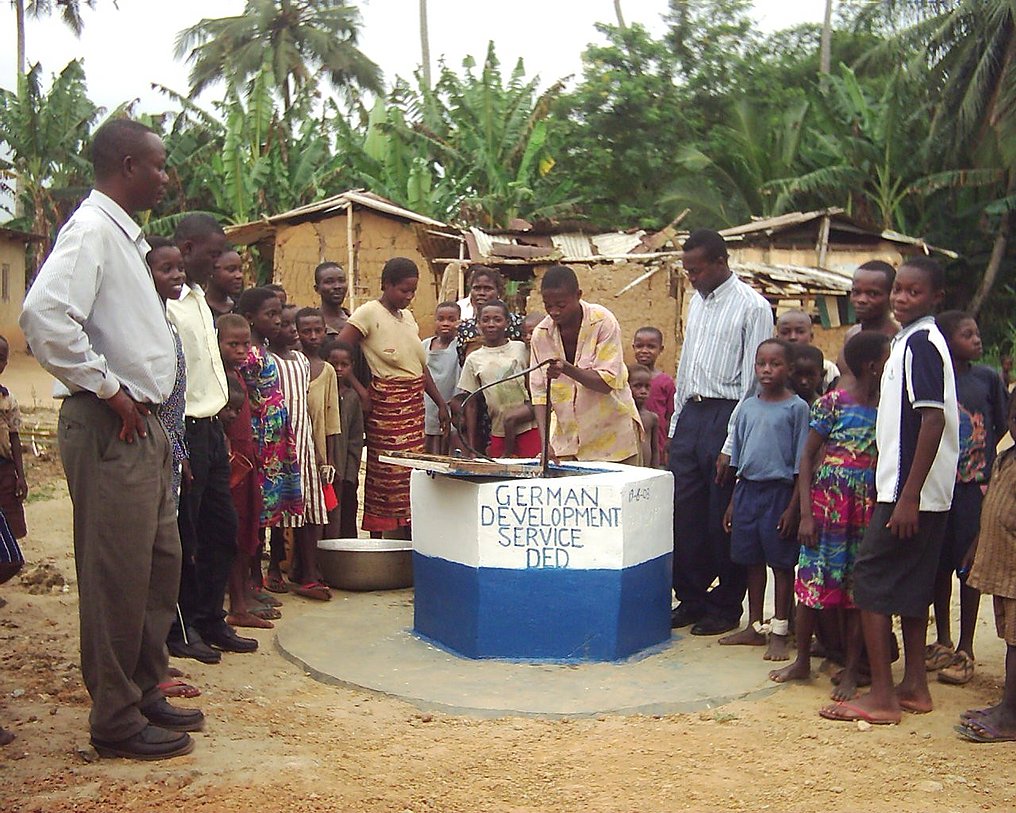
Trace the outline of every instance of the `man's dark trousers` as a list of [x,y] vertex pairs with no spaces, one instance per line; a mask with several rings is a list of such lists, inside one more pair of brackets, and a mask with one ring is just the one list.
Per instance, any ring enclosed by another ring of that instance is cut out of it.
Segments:
[[[674,532],[673,583],[675,594],[686,612],[695,617],[707,617],[737,623],[741,618],[746,587],[745,569],[730,561],[730,538],[723,528],[722,520],[733,491],[733,478],[722,488],[715,484],[715,463],[727,436],[727,424],[737,402],[723,399],[704,399],[686,402],[680,414],[669,449],[669,466],[674,478]],[[719,584],[711,589],[712,582],[718,578]]]
[[[224,432],[217,418],[186,418],[186,438],[193,481],[181,489],[178,522],[183,555],[179,601],[180,610],[187,627],[203,635],[221,629],[224,623],[223,603],[228,578],[236,551],[237,517],[229,486],[230,467]],[[171,639],[182,640],[182,633],[177,620],[170,635]]]

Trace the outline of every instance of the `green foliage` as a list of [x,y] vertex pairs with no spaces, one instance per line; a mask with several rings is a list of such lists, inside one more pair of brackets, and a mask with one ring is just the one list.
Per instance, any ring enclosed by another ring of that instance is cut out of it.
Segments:
[[827,76],[821,88],[815,118],[802,148],[804,172],[796,176],[773,181],[767,187],[779,191],[796,204],[807,206],[842,205],[857,219],[880,228],[906,232],[909,225],[905,204],[910,191],[910,184],[922,175],[922,167],[916,147],[927,136],[926,115],[919,103],[919,89],[904,69],[898,69],[889,76],[878,96],[863,84],[852,69],[842,65],[839,74]]
[[243,14],[233,17],[205,19],[178,34],[176,54],[192,63],[190,82],[193,96],[222,79],[238,86],[261,75],[266,60],[278,82],[287,111],[293,94],[301,88],[315,85],[317,76],[324,76],[338,89],[355,88],[377,92],[381,89],[381,70],[356,47],[360,22],[359,11],[344,0],[247,0]]
[[583,55],[583,74],[577,88],[555,104],[551,141],[560,173],[571,181],[583,201],[582,210],[596,223],[615,226],[658,225],[669,220],[676,212],[661,211],[659,201],[679,174],[674,160],[681,148],[695,139],[695,110],[689,108],[673,77],[676,69],[674,53],[664,41],[653,39],[644,27],[636,24],[624,29],[598,23],[597,30],[608,40],[606,45],[590,45]]
[[439,218],[464,220],[487,226],[506,226],[514,217],[540,218],[568,209],[570,185],[563,183],[548,144],[548,114],[562,87],[559,82],[540,94],[537,79],[527,79],[521,59],[505,78],[492,42],[479,73],[472,58],[465,59],[461,75],[442,63],[434,87],[429,90],[417,75],[415,84],[400,82],[386,100],[376,102],[361,127],[346,126],[337,115],[339,149],[344,152],[350,185],[362,185],[415,210]]
[[[62,21],[79,37],[83,29],[83,21],[81,17],[82,0],[56,0],[55,4],[59,10]],[[52,15],[54,8],[54,0],[29,0],[25,5],[26,16],[37,18]],[[83,0],[84,5],[90,8],[95,8],[95,0]]]
[[37,64],[19,78],[17,93],[0,88],[0,156],[0,171],[16,180],[18,196],[25,215],[12,223],[13,226],[45,236],[49,246],[90,182],[91,169],[86,157],[90,130],[103,112],[88,99],[82,62],[72,61],[54,79],[48,92],[43,88],[41,67]]
[[742,99],[733,106],[731,125],[714,128],[710,139],[717,157],[713,158],[698,148],[690,145],[680,148],[675,158],[677,166],[685,172],[662,199],[669,209],[696,208],[695,222],[704,216],[713,224],[731,226],[747,222],[752,215],[769,216],[787,211],[791,200],[791,194],[776,183],[792,172],[798,164],[802,130],[809,108],[807,100],[792,104],[778,116],[761,106]]

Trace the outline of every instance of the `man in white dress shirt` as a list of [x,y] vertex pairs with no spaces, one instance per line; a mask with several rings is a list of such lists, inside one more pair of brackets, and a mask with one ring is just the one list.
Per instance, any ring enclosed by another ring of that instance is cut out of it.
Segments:
[[721,521],[734,487],[728,472],[717,470],[717,461],[732,425],[735,407],[753,385],[755,352],[760,343],[773,335],[772,308],[766,300],[732,273],[722,235],[706,229],[694,231],[684,243],[682,264],[694,289],[676,379],[675,407],[670,429],[669,466],[674,476],[674,591],[680,603],[672,615],[672,627],[692,626],[693,635],[715,635],[738,627],[747,582],[744,569],[730,561],[730,539]]
[[57,437],[73,507],[75,564],[78,581],[82,674],[93,703],[89,720],[93,746],[103,755],[155,760],[187,753],[194,747],[188,733],[204,724],[201,712],[170,707],[158,686],[169,670],[165,640],[174,612],[181,558],[172,488],[170,443],[154,411],[172,392],[176,369],[175,342],[144,258],[150,248],[132,214],[155,206],[167,182],[164,147],[159,136],[135,121],[113,120],[100,127],[92,141],[95,188],[65,224],[25,301],[20,324],[39,362],[59,380],[56,395],[62,398]]

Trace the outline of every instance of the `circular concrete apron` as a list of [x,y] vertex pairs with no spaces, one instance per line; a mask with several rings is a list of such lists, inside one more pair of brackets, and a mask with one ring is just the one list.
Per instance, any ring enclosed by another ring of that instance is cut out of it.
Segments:
[[634,659],[617,663],[540,664],[461,658],[413,635],[413,591],[406,590],[374,593],[334,593],[333,600],[277,624],[276,643],[282,654],[319,681],[371,690],[403,699],[423,709],[487,717],[515,715],[555,718],[612,714],[653,714],[697,711],[749,696],[762,696],[779,688],[766,677],[773,664],[763,660],[761,647],[719,647],[716,637],[692,637],[686,629],[674,632],[669,644]]

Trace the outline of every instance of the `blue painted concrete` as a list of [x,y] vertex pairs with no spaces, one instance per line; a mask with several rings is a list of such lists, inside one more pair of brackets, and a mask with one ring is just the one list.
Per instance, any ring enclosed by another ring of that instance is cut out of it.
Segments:
[[414,631],[468,658],[497,658],[544,661],[612,661],[624,659],[670,639],[671,554],[665,555],[622,570],[578,570],[559,568],[509,569],[475,568],[414,552],[415,610]]

